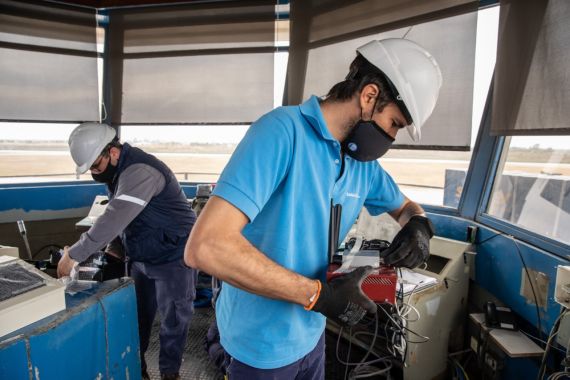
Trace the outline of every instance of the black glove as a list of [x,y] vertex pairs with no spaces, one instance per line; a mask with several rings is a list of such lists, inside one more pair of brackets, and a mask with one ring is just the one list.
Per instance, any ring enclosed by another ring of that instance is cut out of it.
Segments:
[[327,317],[342,325],[353,326],[361,320],[368,313],[376,313],[377,307],[375,303],[371,300],[362,292],[361,285],[363,281],[374,269],[369,266],[358,268],[347,274],[334,278],[330,282],[323,284],[319,295],[314,305],[311,310],[321,313]]
[[428,218],[420,215],[414,215],[408,222],[398,233],[393,240],[391,247],[381,252],[380,255],[384,260],[384,264],[400,267],[414,268],[427,261],[429,254],[429,241],[434,234],[434,226]]

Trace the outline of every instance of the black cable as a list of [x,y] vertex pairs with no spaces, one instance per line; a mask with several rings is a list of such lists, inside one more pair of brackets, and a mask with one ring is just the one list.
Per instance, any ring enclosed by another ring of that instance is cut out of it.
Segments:
[[57,244],[47,244],[38,249],[33,255],[32,253],[32,259],[34,259],[37,257],[39,253],[41,253],[44,249],[52,247],[59,249],[63,249],[63,247]]
[[413,25],[411,26],[410,26],[408,30],[407,30],[403,36],[403,37],[400,38],[405,39],[406,37],[412,29],[414,25]]
[[462,363],[464,369],[466,369],[468,366],[469,362],[473,356],[473,351],[470,350],[467,355],[467,357],[464,362],[465,363]]
[[[366,353],[362,359],[358,362],[350,362],[348,356],[346,362],[342,362],[339,358],[338,351],[338,343],[337,346],[337,360],[342,363],[348,365],[357,365],[365,363],[367,358],[371,353],[377,356],[380,356],[373,351],[378,335],[378,325],[379,323],[377,314],[375,314],[375,326],[374,333],[370,333],[366,331],[363,331],[352,333],[352,328],[349,329],[349,352],[351,347],[352,339],[358,335],[362,335],[367,334],[372,336],[373,338],[368,348]],[[343,328],[342,327],[339,336],[340,336],[342,332]]]
[[[428,342],[430,339],[427,337],[421,335],[410,329],[402,323],[402,326],[398,326],[401,337],[402,340],[403,338],[406,342],[402,359],[404,363],[406,360],[408,349],[409,344],[419,344]],[[399,291],[397,295],[398,300],[403,304],[405,295],[404,294],[404,288],[403,281],[400,282],[400,287]],[[406,337],[404,330],[409,332],[423,339],[424,340],[418,341],[413,341]],[[401,268],[397,268],[398,272],[400,278],[403,278],[402,272]],[[414,292],[417,286],[413,289],[409,297],[409,301],[410,301]]]
[[[519,332],[520,331],[527,336],[535,341],[542,343],[544,345],[548,344],[547,343],[547,342],[543,340],[538,338],[539,337],[534,336],[527,332],[519,328]],[[564,354],[566,354],[567,350],[564,350],[554,346],[550,348],[552,348]]]
[[[392,367],[391,363],[386,357],[382,357],[373,350],[375,346],[376,340],[378,337],[378,325],[379,323],[378,314],[375,314],[375,329],[373,335],[372,333],[373,338],[365,355],[349,374],[349,379],[365,378],[383,374],[389,371]],[[370,365],[377,362],[384,362],[387,368],[379,369]],[[351,339],[356,337],[358,335],[368,333],[366,332],[356,332],[353,336],[351,331]],[[377,357],[377,359],[366,361],[371,354]],[[352,365],[355,363],[346,363]]]
[[513,236],[506,234],[502,232],[499,232],[490,237],[479,242],[475,242],[474,245],[480,245],[501,235],[508,237],[514,243],[519,257],[522,263],[533,294],[534,299],[535,303],[537,317],[538,333],[540,339],[542,339],[542,326],[538,298],[534,286],[534,284],[530,276],[529,271],[518,244],[516,240]]
[[378,315],[376,312],[375,317],[375,325],[374,336],[371,343],[369,348],[367,352],[361,361],[361,363],[365,363],[367,358],[368,358],[373,349],[375,345],[378,333],[378,323],[379,323],[378,319]]
[[522,255],[521,251],[517,242],[512,236],[509,236],[515,245],[518,254],[525,270],[526,275],[529,281],[530,286],[534,297],[536,309],[537,316],[538,332],[539,338],[542,339],[542,330],[540,312],[538,298],[534,288],[533,282],[531,278],[525,261]]
[[[378,369],[370,366],[374,362],[386,360],[372,350],[378,337],[378,313],[374,315],[375,331],[371,334],[373,338],[369,348],[360,362],[356,363],[350,362],[350,356],[352,349],[352,339],[363,332],[357,332],[353,334],[352,329],[349,330],[349,343],[347,352],[346,361],[340,360],[339,349],[341,336],[344,329],[341,328],[338,335],[336,349],[336,357],[338,362],[345,365],[344,378],[346,380],[348,375],[349,379],[369,377],[383,373],[389,370],[388,366],[382,370],[374,371]],[[402,361],[405,362],[407,355],[409,344],[418,344],[427,342],[429,338],[423,336],[408,328],[405,323],[396,316],[392,316],[382,305],[378,305],[386,315],[388,319],[384,325],[386,340],[387,345],[391,344],[396,337],[406,342],[403,352],[399,352],[398,356],[402,355]],[[403,282],[401,282],[397,296],[398,300],[403,303],[404,299],[404,291]],[[423,339],[423,341],[411,341],[406,338],[406,331]],[[390,327],[392,338],[392,342],[388,337],[388,333],[387,329],[391,323],[394,327]],[[361,323],[368,326],[372,321],[365,317]],[[371,353],[379,359],[366,362]],[[356,365],[354,369],[349,372],[349,366]],[[400,268],[398,268],[400,278],[403,277]],[[397,317],[398,323],[393,319]],[[397,305],[391,305],[391,307],[397,307]],[[392,352],[389,347],[388,351]]]
[[[379,326],[379,319],[378,314],[374,314],[374,333],[370,333],[366,331],[355,332],[354,335],[351,328],[349,331],[349,344],[346,362],[341,359],[339,354],[340,338],[343,332],[343,328],[340,329],[337,340],[336,351],[336,358],[338,362],[345,365],[345,380],[348,376],[349,380],[362,378],[366,378],[374,376],[382,375],[389,372],[392,367],[392,364],[388,356],[382,356],[375,352],[374,349],[377,338],[379,338],[378,334]],[[362,359],[358,362],[351,362],[350,357],[352,341],[356,336],[361,334],[370,335],[372,336],[372,340],[366,353]],[[383,362],[386,368],[380,369],[371,365],[378,362]],[[390,321],[391,317],[385,309],[381,305],[377,305],[388,315]],[[367,361],[367,360],[371,354],[377,358],[375,359]],[[356,367],[349,372],[348,371],[349,366],[354,366]],[[387,333],[386,335],[386,341],[388,342]],[[384,325],[387,326],[388,322]]]
[[507,235],[506,234],[502,232],[498,232],[490,237],[478,242],[475,242],[472,244],[476,245],[480,245],[499,236],[503,235]]
[[546,361],[551,343],[552,338],[555,336],[558,331],[559,326],[562,319],[566,314],[567,310],[563,308],[560,313],[553,326],[548,337],[547,342],[544,353],[542,357],[541,363],[538,374],[537,379],[542,380],[546,367]]
[[[370,346],[365,355],[361,360],[356,366],[352,372],[351,370],[351,378],[353,373],[355,374],[359,372],[358,371],[359,367],[363,365],[365,363],[373,349],[375,344],[378,332],[378,315],[376,312],[375,317],[375,329],[373,338],[371,344],[370,342]],[[351,336],[351,341],[352,339],[352,331],[350,332]],[[347,363],[349,360],[348,359],[347,357]]]
[[349,344],[347,352],[347,356],[345,365],[345,369],[344,380],[347,380],[349,364],[350,360],[350,355],[352,343],[352,328],[350,328],[349,331]]
[[491,330],[484,330],[483,324],[480,328],[479,337],[480,341],[479,343],[477,357],[478,355],[478,365],[482,372],[481,376],[481,380],[484,380],[486,375],[485,358],[486,352],[488,347],[488,343]]
[[[404,349],[402,360],[403,363],[405,363],[407,359],[408,347],[408,346],[410,342],[406,339],[403,331],[402,330],[400,339],[404,339],[406,342]],[[404,302],[404,296],[405,298],[403,280],[400,284],[401,289],[401,299],[402,305]],[[401,268],[398,268],[399,270],[400,277],[403,279]],[[411,294],[408,300],[411,301]],[[413,295],[413,290],[412,293]]]

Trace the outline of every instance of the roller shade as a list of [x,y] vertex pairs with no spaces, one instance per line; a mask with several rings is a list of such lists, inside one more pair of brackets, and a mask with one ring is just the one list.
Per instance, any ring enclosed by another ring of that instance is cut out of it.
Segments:
[[246,1],[180,5],[155,9],[150,11],[132,10],[111,11],[110,18],[113,27],[121,29],[123,40],[122,63],[122,123],[189,123],[250,123],[273,107],[275,35],[275,1]]
[[272,53],[252,54],[202,55],[187,57],[178,57],[125,60],[124,68],[123,123],[218,123],[251,122],[273,108],[273,62]]
[[[346,36],[352,33],[384,25],[394,25],[398,22],[415,18],[414,23],[418,23],[431,19],[434,14],[453,8],[461,8],[473,10],[474,0],[385,0],[335,1],[313,1],[314,5],[312,9],[305,10],[313,14],[308,42],[314,42],[330,40],[340,36]],[[310,6],[310,0],[306,4]]]
[[570,108],[567,103],[570,96],[570,29],[567,24],[570,17],[570,3],[566,0],[546,0],[526,1],[502,0],[500,5],[498,49],[494,83],[491,135],[570,135]]
[[57,4],[23,1],[0,0],[0,120],[52,121],[72,121],[99,120],[99,113],[95,11]]
[[[356,56],[356,49],[372,39],[395,38],[405,38],[418,43],[429,51],[437,59],[442,71],[443,83],[435,110],[422,129],[422,140],[416,144],[405,132],[397,134],[396,147],[431,149],[469,150],[471,133],[477,16],[476,9],[472,2],[421,2],[411,1],[414,7],[405,8],[398,2],[375,2],[368,13],[364,12],[362,2],[342,8],[359,7],[354,17],[349,13],[347,24],[334,29],[334,22],[324,17],[341,11],[335,10],[314,17],[310,28],[302,32],[305,38],[292,32],[290,68],[288,75],[288,104],[294,104],[307,98],[312,94],[324,96],[331,87],[346,76],[350,63]],[[444,10],[453,4],[455,8],[451,15]],[[299,20],[292,19],[292,30],[298,25]],[[387,14],[379,11],[386,6]],[[436,20],[416,23],[416,20]],[[307,61],[303,62],[302,54],[306,55]],[[292,8],[292,18],[297,14]],[[402,22],[403,18],[412,21]],[[389,25],[384,28],[381,23]],[[375,30],[380,32],[369,33]],[[428,15],[430,11],[436,12]]]

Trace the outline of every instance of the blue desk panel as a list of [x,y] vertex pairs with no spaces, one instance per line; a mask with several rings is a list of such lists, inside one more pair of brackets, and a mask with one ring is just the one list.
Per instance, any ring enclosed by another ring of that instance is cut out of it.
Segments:
[[120,279],[95,284],[89,289],[73,295],[66,294],[66,310],[62,311],[19,330],[0,338],[0,379],[21,380],[68,380],[95,379],[136,380],[141,379],[135,289],[131,279]]

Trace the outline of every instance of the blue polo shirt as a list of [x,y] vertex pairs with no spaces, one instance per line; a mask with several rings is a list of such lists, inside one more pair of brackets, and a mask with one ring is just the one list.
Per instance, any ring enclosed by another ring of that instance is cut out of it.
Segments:
[[[280,107],[263,116],[251,126],[224,170],[214,190],[214,195],[225,199],[244,213],[250,220],[242,232],[247,240],[276,263],[309,278],[324,280],[327,266],[328,233],[331,201],[335,204],[342,204],[342,215],[340,237],[342,241],[355,221],[363,205],[374,215],[399,208],[405,199],[392,179],[377,162],[359,162],[345,155],[344,170],[341,175],[342,157],[339,142],[332,136],[326,126],[317,97],[313,97],[299,106]],[[277,368],[293,363],[313,350],[324,330],[326,318],[318,313],[304,310],[303,306],[259,296],[224,283],[222,292],[217,302],[216,314],[222,345],[232,357],[253,367],[264,369]]]

